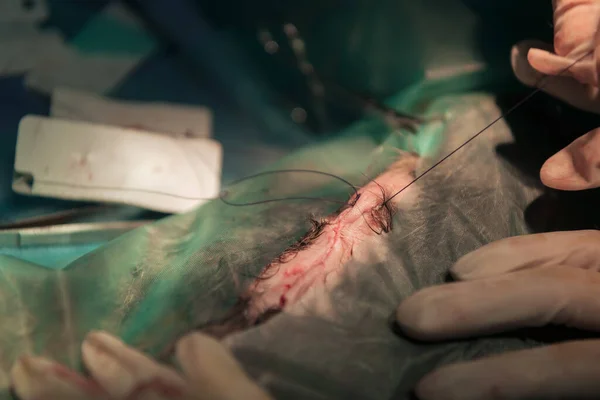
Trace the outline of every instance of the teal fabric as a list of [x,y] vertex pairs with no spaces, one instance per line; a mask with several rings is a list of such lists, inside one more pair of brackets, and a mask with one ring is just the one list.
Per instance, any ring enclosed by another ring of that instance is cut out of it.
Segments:
[[105,244],[104,242],[81,245],[65,245],[37,246],[17,248],[4,248],[0,249],[0,254],[13,257],[44,267],[51,269],[60,269],[65,267],[75,260]]

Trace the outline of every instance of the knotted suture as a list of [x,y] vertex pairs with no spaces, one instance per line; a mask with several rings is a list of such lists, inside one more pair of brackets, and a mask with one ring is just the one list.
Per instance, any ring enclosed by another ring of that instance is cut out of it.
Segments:
[[347,202],[325,218],[309,217],[310,228],[296,241],[271,261],[238,298],[237,302],[224,317],[198,327],[200,331],[219,338],[247,329],[266,322],[287,308],[292,307],[304,297],[312,287],[322,284],[332,276],[342,271],[344,265],[352,259],[356,251],[366,252],[372,241],[392,231],[394,214],[398,210],[395,204],[388,201],[389,193],[399,185],[403,185],[413,178],[418,158],[415,154],[403,153],[400,158],[378,177],[356,191]]

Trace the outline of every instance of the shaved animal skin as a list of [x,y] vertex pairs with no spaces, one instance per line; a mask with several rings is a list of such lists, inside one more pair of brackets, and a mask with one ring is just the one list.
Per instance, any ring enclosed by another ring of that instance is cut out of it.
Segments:
[[335,284],[335,277],[343,270],[343,266],[353,258],[368,262],[375,246],[384,247],[375,242],[391,230],[393,213],[405,203],[410,203],[411,189],[405,191],[387,204],[383,204],[386,200],[409,184],[413,180],[418,157],[412,154],[404,154],[383,173],[360,189],[339,212],[317,223],[298,244],[266,267],[256,281],[251,285],[243,296],[247,304],[245,316],[250,323],[257,322],[264,314],[278,310],[290,310],[316,285]]
[[387,202],[394,194],[405,188],[412,180],[420,157],[411,153],[404,153],[381,174],[356,192],[349,200],[347,204],[335,213],[319,221],[313,221],[313,228],[275,260],[265,267],[259,276],[240,297],[238,303],[225,318],[220,321],[198,328],[204,333],[219,338],[264,322],[281,311],[302,313],[302,307],[296,307],[304,301],[314,299],[318,292],[334,287],[345,264],[353,260],[368,264],[383,261],[387,247],[383,239],[392,229],[393,214],[399,209],[413,203],[415,188],[411,187]]

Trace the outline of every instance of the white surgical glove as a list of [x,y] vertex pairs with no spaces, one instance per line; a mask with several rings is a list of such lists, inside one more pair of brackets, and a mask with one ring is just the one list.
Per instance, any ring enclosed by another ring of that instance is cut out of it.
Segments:
[[20,358],[11,371],[11,383],[14,390],[21,400],[227,400],[272,400],[272,398],[250,380],[233,357],[218,341],[197,333],[190,334],[179,341],[176,348],[176,357],[182,369],[182,374],[169,367],[160,364],[128,346],[115,337],[103,332],[93,332],[88,335],[82,346],[83,361],[90,374],[90,379],[45,358],[28,356]]
[[[537,41],[526,41],[518,44],[513,48],[511,60],[514,72],[519,80],[529,86],[540,84],[545,92],[583,110],[600,114],[600,0],[554,0],[554,53],[551,46]],[[600,132],[596,129],[581,137],[552,157],[542,166],[541,175],[542,182],[550,187],[563,190],[579,190],[600,187]],[[547,78],[540,82],[545,75]]]
[[[450,271],[460,282],[424,289],[402,302],[397,311],[397,319],[402,329],[410,336],[427,341],[466,338],[521,328],[556,324],[588,330],[600,333],[600,231],[575,231],[531,235],[509,238],[489,244],[461,258]],[[416,389],[417,395],[421,400],[538,399],[600,399],[600,339],[574,341],[528,350],[518,351],[473,361],[443,367],[424,377]]]
[[[423,289],[402,302],[397,311],[397,321],[406,334],[418,339],[432,341],[473,337],[522,328],[558,324],[600,333],[600,231],[576,231],[532,235],[510,238],[487,245],[461,258],[450,271],[459,282]],[[421,400],[538,399],[600,399],[600,338],[597,340],[573,341],[446,366],[427,375],[417,384],[416,393]],[[551,46],[532,41],[522,42],[513,48],[512,63],[516,76],[525,84],[533,86],[545,75],[550,76],[542,83],[545,92],[584,110],[600,113],[600,19],[600,0],[554,0],[553,4],[555,32],[553,53],[549,51]],[[600,127],[579,138],[545,162],[540,174],[542,181],[549,187],[565,190],[579,190],[600,187]],[[566,68],[595,48],[590,55],[563,73]]]

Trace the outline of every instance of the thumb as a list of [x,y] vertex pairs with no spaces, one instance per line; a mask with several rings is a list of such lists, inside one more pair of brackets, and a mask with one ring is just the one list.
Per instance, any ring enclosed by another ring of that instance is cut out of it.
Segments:
[[527,55],[528,62],[534,69],[543,74],[555,76],[567,76],[572,77],[581,83],[594,86],[598,86],[598,73],[594,57],[585,57],[581,59],[576,59],[563,57],[543,49],[531,48]]
[[582,190],[600,187],[600,127],[578,138],[565,148],[547,160],[541,169],[540,176],[543,183],[547,186],[555,189],[571,191]]
[[[511,50],[511,64],[516,77],[524,84],[531,87],[540,87],[542,91],[571,105],[585,111],[600,113],[600,89],[595,86],[583,84],[574,78],[572,70],[577,65],[585,61],[580,62],[567,69],[572,63],[568,63],[563,59],[549,52],[552,46],[539,41],[529,40],[518,43]],[[579,68],[578,74],[583,74]]]

